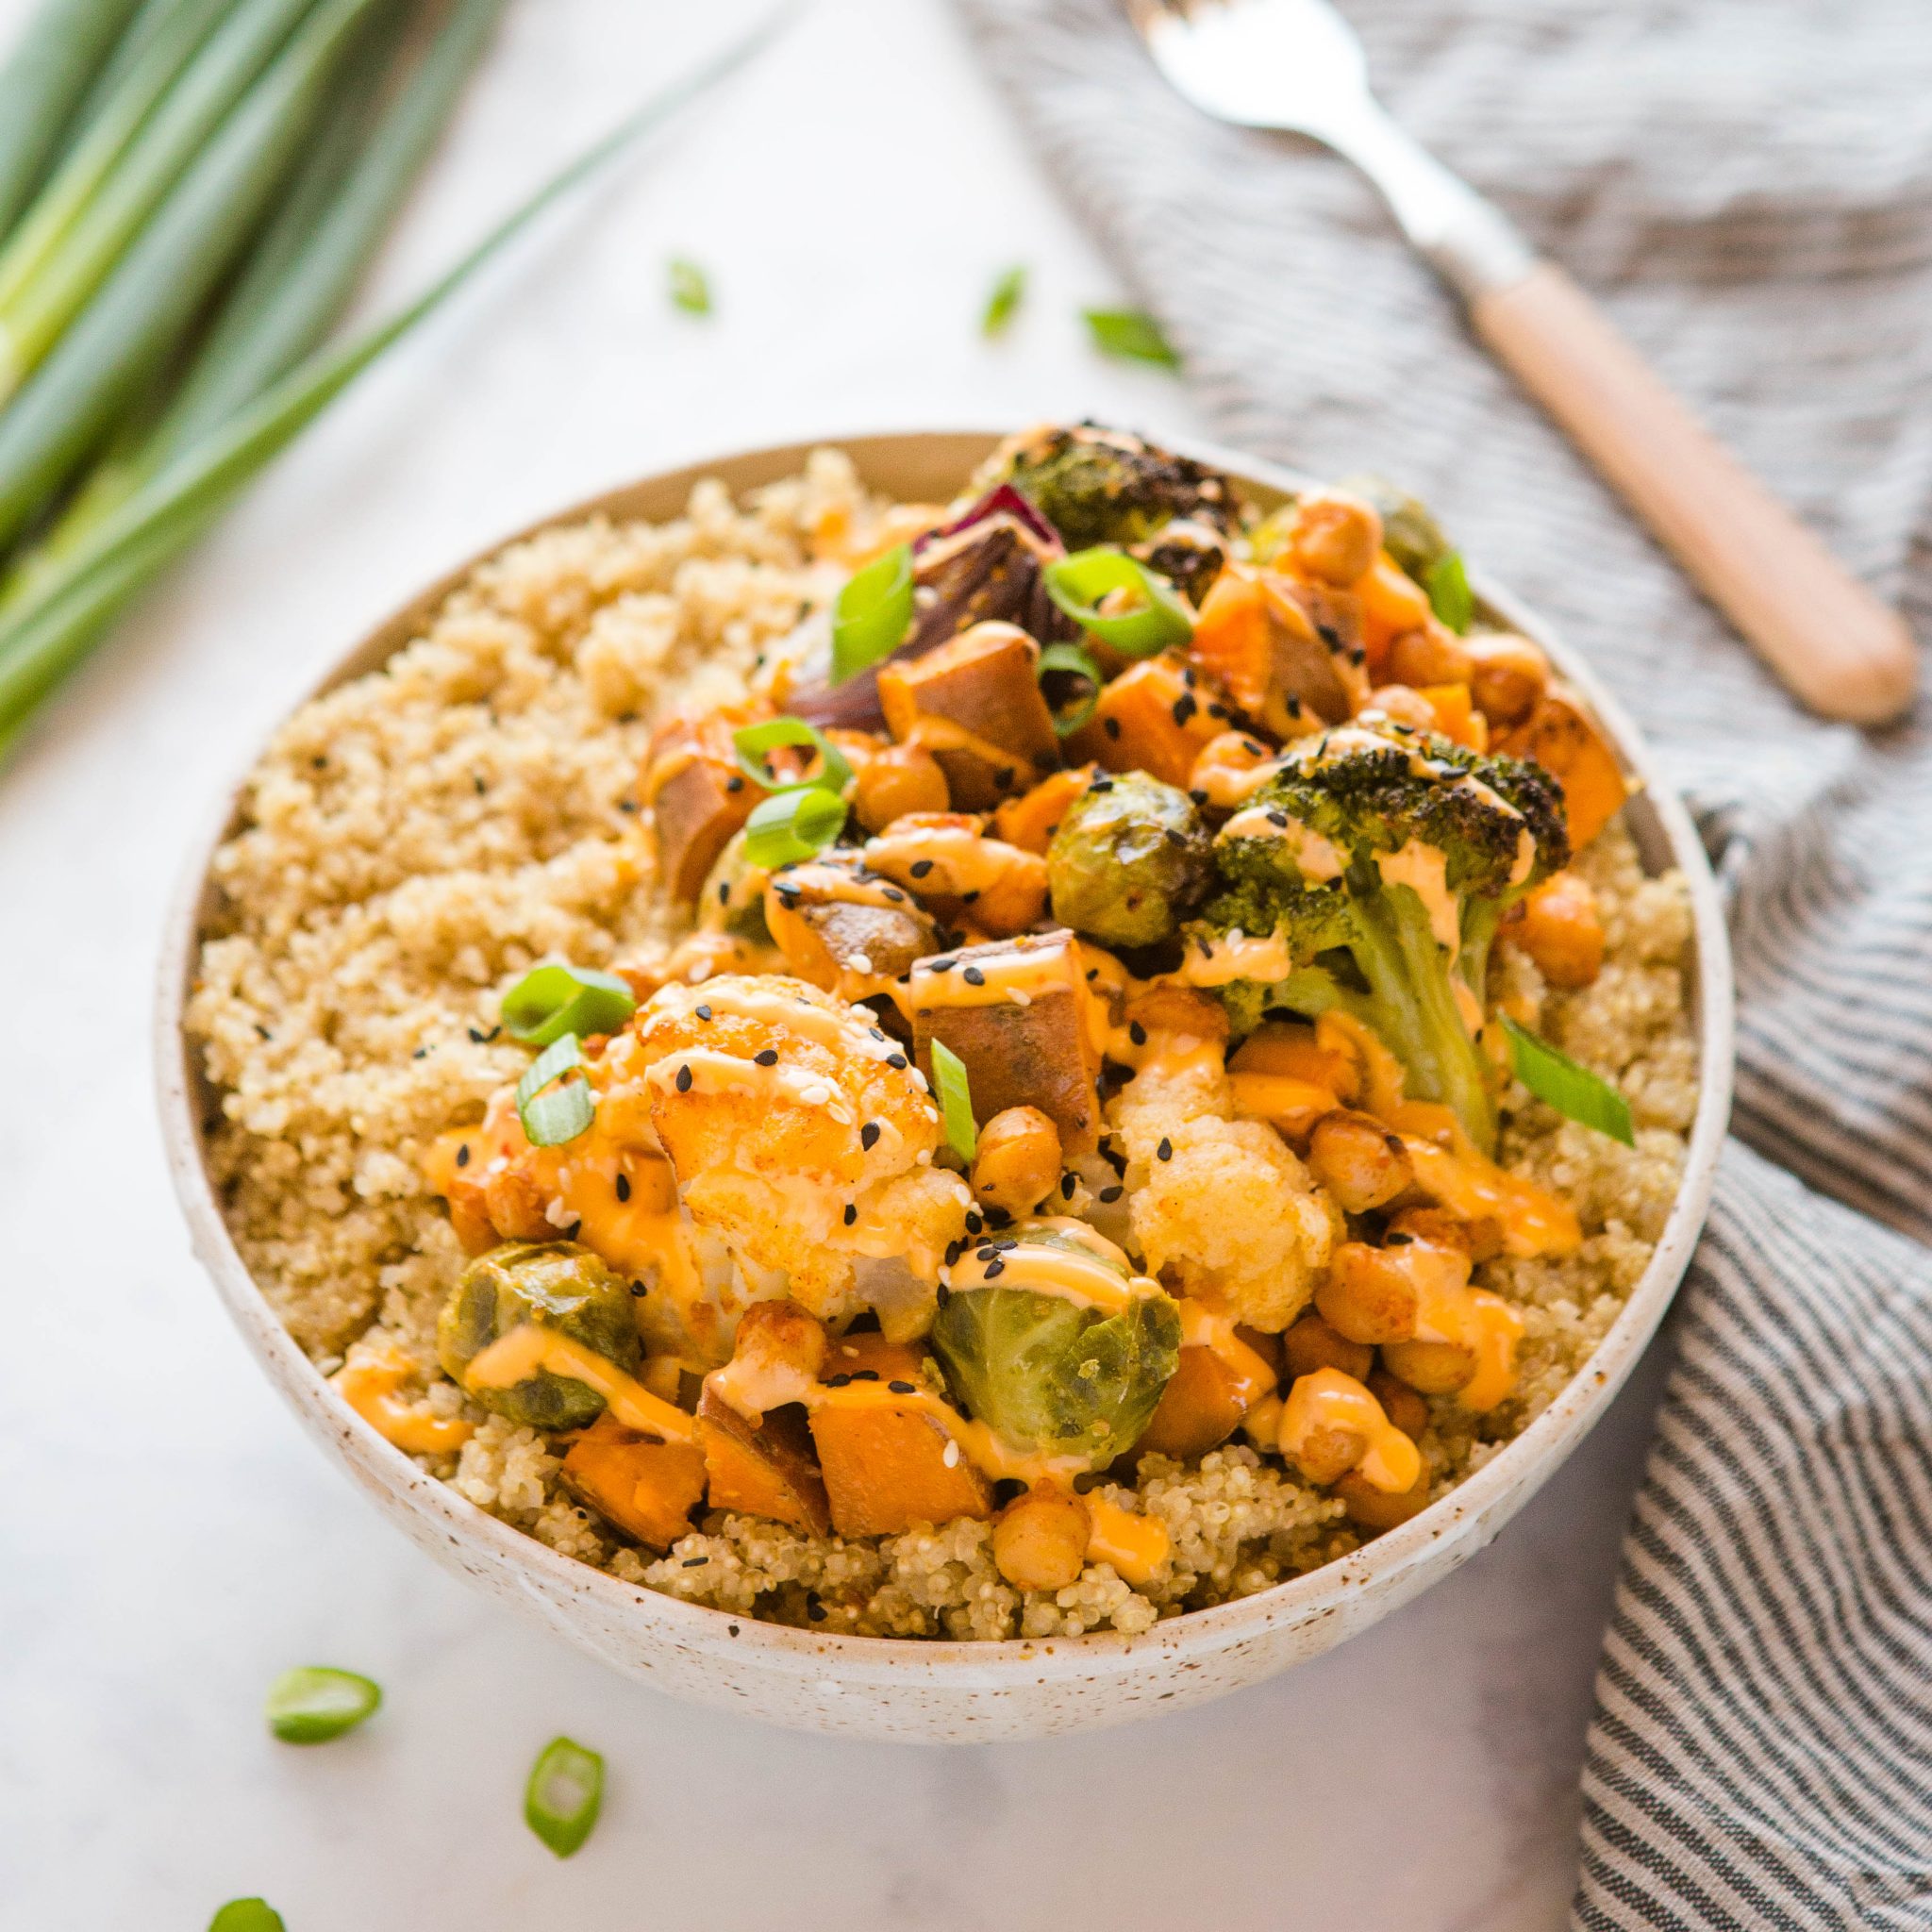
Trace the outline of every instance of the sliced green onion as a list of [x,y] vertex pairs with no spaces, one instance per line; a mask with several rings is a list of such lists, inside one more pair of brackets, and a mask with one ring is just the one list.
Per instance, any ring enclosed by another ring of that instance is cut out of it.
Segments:
[[[1193,635],[1193,618],[1170,583],[1135,558],[1109,545],[1079,551],[1048,566],[1042,579],[1052,602],[1081,627],[1124,656],[1149,657],[1169,645],[1187,641]],[[1124,590],[1138,601],[1122,610],[1103,610],[1102,600]]]
[[585,1843],[597,1821],[603,1797],[604,1761],[600,1755],[559,1735],[537,1757],[526,1787],[524,1817],[531,1829],[558,1858],[571,1857]]
[[1006,270],[993,284],[982,316],[981,334],[988,339],[997,338],[1007,330],[1023,303],[1025,293],[1028,271],[1024,264],[1019,264]]
[[1082,313],[1094,346],[1102,353],[1115,358],[1141,361],[1177,372],[1182,366],[1181,358],[1152,316],[1141,310],[1087,308]]
[[1509,1043],[1512,1070],[1524,1086],[1560,1113],[1627,1146],[1635,1146],[1632,1116],[1625,1099],[1608,1083],[1504,1014],[1499,1016]]
[[933,1039],[929,1047],[934,1088],[940,1103],[947,1143],[962,1161],[971,1162],[976,1151],[977,1130],[971,1096],[969,1076],[963,1061],[939,1039]]
[[668,280],[670,298],[677,308],[693,315],[707,315],[711,312],[712,301],[708,281],[703,270],[688,258],[676,258],[668,263]]
[[270,1687],[264,1711],[270,1729],[277,1739],[300,1745],[330,1741],[360,1724],[377,1709],[382,1699],[379,1686],[367,1676],[329,1667],[299,1667],[283,1673]]
[[[741,768],[759,788],[777,793],[809,788],[821,788],[840,794],[855,776],[852,765],[816,728],[799,718],[785,716],[738,730],[732,735]],[[764,755],[780,746],[799,747],[814,752],[819,761],[816,771],[806,778],[789,779],[776,774]]]
[[575,1034],[564,1034],[541,1052],[517,1083],[513,1099],[527,1140],[535,1146],[559,1145],[575,1139],[588,1129],[594,1119],[595,1102],[587,1080],[581,1077],[553,1087],[551,1083],[583,1066],[580,1042]]
[[913,558],[909,543],[894,546],[850,577],[836,598],[833,613],[832,655],[834,685],[843,682],[887,658],[903,641],[914,616]]
[[1432,609],[1438,619],[1457,634],[1467,634],[1474,615],[1474,600],[1460,554],[1451,551],[1437,559],[1427,570],[1424,584]]
[[209,1924],[208,1932],[286,1932],[285,1923],[280,1915],[258,1896],[229,1901],[218,1909]]
[[1070,675],[1085,681],[1089,688],[1086,695],[1052,712],[1056,733],[1065,739],[1087,724],[1094,713],[1105,678],[1091,654],[1079,643],[1062,641],[1047,645],[1041,652],[1036,672],[1041,680],[1053,674]]
[[812,858],[834,841],[846,824],[847,803],[837,793],[816,785],[789,788],[758,804],[745,824],[743,854],[747,865],[768,871]]
[[554,962],[536,968],[505,995],[500,1011],[504,1025],[513,1038],[526,1044],[544,1048],[567,1033],[581,1037],[616,1032],[635,1010],[637,1002],[627,984],[614,974]]

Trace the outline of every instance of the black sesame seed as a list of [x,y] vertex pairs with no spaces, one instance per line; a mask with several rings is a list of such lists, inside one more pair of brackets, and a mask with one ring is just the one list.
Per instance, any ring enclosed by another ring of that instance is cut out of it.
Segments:
[[814,1622],[824,1621],[827,1615],[827,1611],[822,1604],[814,1600],[808,1604],[808,1616]]
[[1185,693],[1176,699],[1170,708],[1176,726],[1185,726],[1192,718],[1199,708],[1198,703],[1191,693]]
[[966,891],[960,895],[962,903],[970,905],[976,901],[981,895],[980,889],[975,888]]
[[563,1231],[563,1239],[568,1241],[575,1241],[579,1236],[582,1224],[581,1218],[571,1224],[569,1227]]
[[1195,789],[1191,791],[1189,794],[1191,801],[1198,807],[1206,807],[1209,802],[1209,793],[1204,790]]
[[734,794],[742,791],[745,781],[741,775],[734,774],[727,778],[725,789],[728,792]]
[[997,1244],[988,1243],[975,1250],[975,1258],[982,1262],[990,1261],[997,1257],[1001,1250]]
[[853,1373],[851,1379],[856,1382],[866,1382],[876,1383],[881,1379],[878,1373],[874,1370],[864,1369]]
[[430,1050],[425,1046],[415,1049],[412,1055],[412,1058],[421,1059],[426,1057]]
[[760,1066],[771,1066],[776,1064],[779,1057],[775,1049],[767,1048],[757,1053],[754,1057],[755,1063]]
[[977,987],[985,984],[985,974],[977,967],[969,965],[963,971],[962,977],[967,984]]
[[891,1392],[902,1394],[908,1394],[916,1392],[914,1385],[909,1382],[898,1379],[894,1379],[887,1385]]
[[825,1387],[837,1389],[846,1387],[854,1379],[850,1373],[840,1373],[825,1378]]
[[470,1145],[466,1142],[459,1144],[457,1154],[455,1163],[458,1168],[466,1167],[469,1163],[471,1157]]
[[486,794],[488,787],[484,778],[479,775],[473,774],[473,787],[476,795],[481,796]]
[[628,1176],[621,1173],[616,1176],[615,1185],[616,1196],[620,1203],[626,1203],[630,1198],[632,1190]]
[[688,1064],[679,1068],[675,1081],[676,1088],[679,1092],[690,1092],[692,1083],[692,1074]]
[[861,1147],[863,1151],[870,1151],[879,1139],[881,1131],[880,1125],[874,1122],[868,1122],[862,1124],[860,1132]]
[[697,1018],[708,1023],[713,1019],[713,1010],[709,1005],[701,1003],[694,1008]]
[[962,1243],[957,1240],[948,1243],[944,1253],[944,1265],[949,1268],[956,1264],[962,1248]]
[[721,881],[718,888],[718,898],[721,904],[729,904],[731,886],[728,881]]
[[875,1040],[883,1041],[887,1037],[882,1028],[874,1025],[867,1028],[869,1036]]
[[1285,829],[1289,823],[1287,814],[1277,809],[1270,808],[1265,815],[1269,823],[1278,828]]
[[903,891],[895,886],[889,886],[882,888],[882,895],[893,904],[904,904],[907,895]]
[[683,1559],[681,1567],[690,1568],[705,1566],[709,1560],[708,1557],[701,1556],[688,1559]]
[[1129,1024],[1129,1034],[1131,1042],[1138,1046],[1145,1044],[1148,1037],[1145,1025],[1135,1020]]
[[986,1265],[984,1273],[987,1279],[991,1280],[1004,1273],[1006,1264],[1003,1259],[996,1257]]
[[636,801],[626,798],[618,800],[617,808],[622,812],[627,814],[634,814],[639,808]]
[[969,1232],[976,1235],[982,1231],[984,1224],[982,1218],[975,1212],[968,1209],[965,1219],[965,1224]]
[[1251,739],[1242,739],[1242,748],[1249,756],[1261,757],[1265,755],[1263,746]]
[[915,879],[923,879],[930,874],[934,867],[934,861],[927,859],[920,859],[913,862],[909,868],[910,874]]
[[1415,1237],[1404,1231],[1391,1231],[1384,1236],[1385,1245],[1401,1246],[1410,1244]]
[[1116,1184],[1107,1187],[1100,1191],[1098,1198],[1102,1203],[1110,1204],[1119,1200],[1124,1191],[1124,1187]]
[[958,963],[956,958],[950,956],[928,958],[924,964],[926,970],[937,973],[948,972]]
[[274,1038],[270,1029],[258,1023],[254,1023],[254,1029],[263,1041],[270,1041]]
[[634,1280],[629,1283],[629,1293],[636,1298],[642,1298],[646,1296],[647,1291],[646,1285],[640,1281]]
[[1103,728],[1109,739],[1118,741],[1122,735],[1122,724],[1117,717],[1109,715],[1103,720]]
[[1072,1200],[1078,1178],[1071,1170],[1062,1174],[1060,1191],[1063,1199]]
[[1167,1138],[1163,1137],[1157,1149],[1157,1158],[1164,1163],[1172,1158],[1173,1151],[1171,1141]]
[[1110,792],[1115,782],[1109,777],[1096,777],[1090,783],[1089,790],[1090,794],[1105,794]]
[[896,1071],[903,1071],[908,1069],[909,1063],[905,1054],[896,1052],[887,1057],[886,1064]]
[[858,1218],[858,1211],[856,1204],[847,1203],[843,1210],[843,1224],[848,1226],[855,1224]]

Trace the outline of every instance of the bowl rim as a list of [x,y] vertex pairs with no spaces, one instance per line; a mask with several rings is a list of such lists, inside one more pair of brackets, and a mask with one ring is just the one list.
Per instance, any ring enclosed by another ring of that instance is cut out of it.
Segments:
[[[957,1686],[1000,1688],[1022,1676],[1126,1674],[1156,1653],[1229,1648],[1272,1628],[1332,1615],[1371,1582],[1404,1598],[1403,1577],[1424,1567],[1438,1542],[1468,1518],[1502,1520],[1538,1486],[1524,1481],[1550,1457],[1551,1473],[1607,1407],[1660,1324],[1687,1268],[1707,1215],[1731,1110],[1735,1003],[1727,929],[1719,891],[1697,830],[1627,713],[1556,628],[1478,567],[1469,577],[1480,603],[1544,646],[1595,710],[1645,798],[1690,896],[1697,964],[1691,986],[1700,1090],[1681,1185],[1648,1265],[1608,1330],[1542,1413],[1434,1505],[1355,1551],[1247,1596],[1162,1620],[1144,1632],[974,1641],[810,1632],[671,1596],[564,1555],[474,1504],[420,1467],[343,1404],[275,1312],[235,1247],[208,1173],[197,1095],[202,1081],[183,1020],[197,964],[214,853],[234,826],[245,784],[275,733],[261,739],[225,785],[191,845],[163,925],[156,993],[156,1081],[165,1151],[195,1253],[249,1346],[298,1416],[367,1487],[385,1488],[438,1541],[478,1543],[533,1594],[600,1597],[613,1619],[658,1618],[667,1633],[710,1642],[728,1624],[736,1642],[840,1678],[831,1688],[939,1674]],[[888,450],[938,441],[994,443],[1012,432],[1007,425],[847,431],[725,452],[642,475],[542,516],[480,549],[372,625],[280,712],[275,731],[304,704],[387,659],[477,566],[528,537],[601,513],[624,514],[624,498],[681,486],[747,463],[770,467],[774,479],[796,474],[815,449]],[[1197,439],[1164,439],[1164,445],[1274,493],[1308,488],[1315,479],[1264,458]]]

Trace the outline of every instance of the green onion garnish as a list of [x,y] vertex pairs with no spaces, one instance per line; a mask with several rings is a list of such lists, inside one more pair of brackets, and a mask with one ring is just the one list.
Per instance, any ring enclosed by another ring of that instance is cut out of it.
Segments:
[[969,1162],[974,1158],[977,1142],[977,1131],[966,1067],[959,1058],[941,1041],[933,1039],[929,1048],[934,1088],[940,1102],[947,1142],[961,1160]]
[[1607,1082],[1504,1014],[1499,1016],[1509,1043],[1512,1070],[1523,1085],[1558,1112],[1628,1146],[1635,1146],[1632,1116],[1624,1097]]
[[888,551],[850,577],[836,598],[833,610],[832,658],[834,685],[843,682],[888,657],[902,642],[912,621],[914,603],[913,559],[910,545],[902,543]]
[[712,302],[708,279],[703,270],[691,260],[679,258],[672,259],[668,265],[669,297],[677,308],[693,315],[708,315],[711,312]]
[[375,1711],[381,1701],[380,1686],[367,1676],[329,1667],[300,1667],[285,1672],[271,1685],[265,1704],[265,1717],[275,1738],[299,1745],[328,1741],[358,1726]]
[[[762,789],[778,793],[815,786],[841,794],[855,774],[851,764],[816,728],[799,718],[785,716],[741,729],[732,734],[741,771]],[[820,763],[812,775],[799,780],[778,776],[767,760],[764,754],[779,746],[796,746],[815,752]]]
[[589,1128],[594,1119],[595,1102],[587,1080],[580,1077],[553,1088],[552,1084],[584,1064],[577,1036],[566,1033],[544,1049],[525,1071],[515,1088],[514,1100],[527,1140],[535,1146],[559,1145],[575,1139]]
[[502,1023],[513,1038],[525,1044],[544,1048],[567,1033],[582,1037],[617,1032],[635,1009],[637,1002],[626,983],[613,974],[556,962],[536,968],[505,995],[501,1008]]
[[1086,725],[1093,715],[1104,682],[1103,675],[1090,653],[1079,643],[1062,641],[1047,645],[1041,651],[1036,673],[1041,679],[1056,674],[1078,677],[1088,686],[1087,692],[1053,712],[1055,730],[1063,739]]
[[546,1746],[536,1760],[526,1787],[524,1816],[531,1830],[560,1858],[572,1856],[585,1843],[598,1819],[603,1795],[604,1763],[602,1756],[560,1736]]
[[1451,550],[1440,558],[1427,569],[1424,584],[1432,609],[1437,618],[1457,634],[1467,634],[1474,615],[1474,600],[1460,554]]
[[778,792],[755,808],[745,825],[743,854],[747,865],[768,871],[812,858],[835,841],[846,824],[847,803],[837,793],[817,786],[803,786]]
[[[1075,553],[1048,566],[1042,579],[1052,602],[1081,627],[1124,656],[1149,657],[1171,644],[1184,642],[1192,638],[1193,618],[1170,583],[1136,559],[1112,546],[1099,546]],[[1135,601],[1121,609],[1103,610],[1102,600],[1124,591]]]
[[286,1932],[285,1923],[279,1914],[258,1896],[229,1901],[218,1909],[210,1923],[208,1932]]
[[1024,299],[1028,271],[1024,264],[1017,264],[1004,272],[993,284],[982,316],[981,332],[988,339],[997,338],[1007,330]]
[[1141,310],[1087,308],[1082,313],[1094,346],[1104,354],[1116,358],[1142,361],[1177,372],[1182,367],[1181,358],[1152,316]]

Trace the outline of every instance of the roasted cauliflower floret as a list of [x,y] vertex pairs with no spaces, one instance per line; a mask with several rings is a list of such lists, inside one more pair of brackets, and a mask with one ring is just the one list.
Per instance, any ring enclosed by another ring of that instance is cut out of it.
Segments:
[[1148,1270],[1177,1291],[1225,1308],[1249,1326],[1271,1332],[1283,1330],[1307,1305],[1338,1237],[1335,1211],[1276,1132],[1263,1122],[1235,1120],[1227,1080],[1217,1043],[1191,1052],[1150,1032],[1146,1058],[1108,1108],[1116,1143],[1126,1153],[1131,1234]]
[[653,1130],[675,1172],[684,1207],[698,1224],[718,1230],[744,1264],[783,1273],[791,1296],[823,1318],[855,1307],[856,1274],[865,1261],[901,1261],[914,1276],[935,1282],[946,1246],[962,1237],[971,1196],[960,1176],[931,1165],[942,1136],[939,1110],[905,1053],[866,1013],[793,978],[724,976],[696,987],[668,986],[655,994],[610,1050],[614,1073],[644,1091]]

